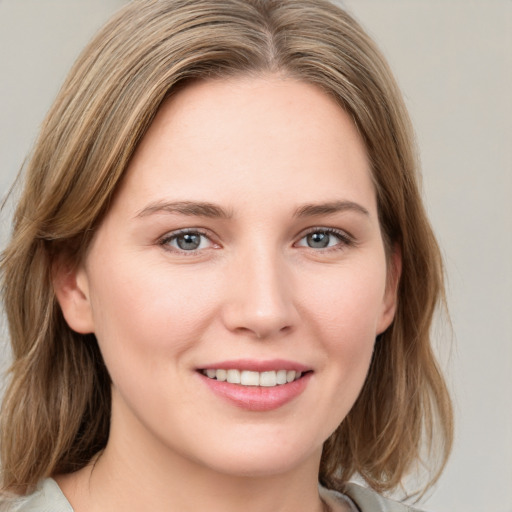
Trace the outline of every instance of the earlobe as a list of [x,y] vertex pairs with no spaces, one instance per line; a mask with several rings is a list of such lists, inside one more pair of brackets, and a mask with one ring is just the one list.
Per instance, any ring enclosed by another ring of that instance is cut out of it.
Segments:
[[54,291],[64,317],[67,323],[72,330],[82,334],[86,334],[94,332],[94,325],[91,305],[90,301],[87,275],[83,266],[75,267],[66,262],[59,261],[54,264],[52,271],[52,278]]
[[385,331],[391,324],[394,318],[397,306],[398,298],[398,290],[402,269],[402,256],[400,248],[396,243],[389,258],[388,267],[386,288],[383,303],[383,308],[380,321],[378,326],[377,335]]

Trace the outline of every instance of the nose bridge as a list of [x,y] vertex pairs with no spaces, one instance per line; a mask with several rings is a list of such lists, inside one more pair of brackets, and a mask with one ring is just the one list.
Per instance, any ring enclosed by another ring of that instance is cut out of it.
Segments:
[[260,243],[248,250],[241,251],[233,264],[230,298],[226,306],[225,317],[228,327],[232,330],[253,335],[258,338],[265,338],[291,329],[295,323],[297,319],[293,298],[291,276],[283,254],[271,244],[264,244]]

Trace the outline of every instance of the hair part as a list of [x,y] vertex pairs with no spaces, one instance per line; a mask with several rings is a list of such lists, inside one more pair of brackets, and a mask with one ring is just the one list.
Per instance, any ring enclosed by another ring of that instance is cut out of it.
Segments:
[[436,480],[447,459],[452,441],[452,409],[446,386],[431,349],[429,332],[436,306],[443,300],[443,269],[440,253],[421,201],[413,134],[403,100],[384,58],[356,21],[341,9],[323,0],[138,0],[123,8],[97,35],[77,60],[46,118],[26,172],[25,188],[15,213],[13,236],[1,259],[2,287],[14,359],[2,409],[0,444],[4,491],[26,494],[41,478],[82,468],[107,443],[111,406],[110,379],[94,336],[73,333],[64,320],[53,291],[52,268],[64,255],[71,264],[80,263],[137,147],[164,100],[190,81],[245,75],[276,74],[317,85],[350,114],[363,139],[371,165],[384,241],[388,251],[398,246],[403,262],[394,324],[377,340],[367,380],[353,409],[324,445],[319,478],[322,484],[337,488],[357,473],[373,488],[380,491],[395,489],[420,455],[422,442],[431,448],[441,445],[430,483]]

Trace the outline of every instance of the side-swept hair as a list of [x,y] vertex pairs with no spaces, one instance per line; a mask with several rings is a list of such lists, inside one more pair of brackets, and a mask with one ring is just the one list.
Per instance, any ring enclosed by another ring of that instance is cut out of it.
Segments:
[[443,298],[443,269],[440,253],[421,201],[413,134],[403,101],[385,60],[356,21],[340,8],[323,0],[137,0],[127,5],[101,30],[77,60],[47,116],[26,171],[25,186],[15,214],[12,238],[1,259],[2,288],[14,359],[2,410],[0,442],[4,492],[28,493],[41,478],[82,468],[107,443],[111,408],[110,380],[94,335],[79,335],[68,327],[59,308],[52,285],[52,267],[63,254],[74,263],[80,262],[136,149],[164,99],[191,80],[272,73],[318,85],[351,116],[364,141],[371,166],[386,251],[399,248],[403,260],[395,323],[377,339],[367,380],[352,410],[324,446],[319,478],[322,484],[335,488],[357,473],[378,491],[394,489],[426,447],[437,454],[430,484],[438,477],[450,450],[452,438],[452,411],[448,393],[431,348],[430,328],[435,308]]

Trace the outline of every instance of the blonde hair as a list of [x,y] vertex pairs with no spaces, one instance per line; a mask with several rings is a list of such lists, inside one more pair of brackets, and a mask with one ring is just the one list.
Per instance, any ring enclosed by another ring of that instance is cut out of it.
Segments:
[[429,448],[440,446],[431,481],[436,479],[447,458],[452,440],[452,410],[445,383],[432,352],[429,332],[434,312],[443,295],[443,271],[440,253],[421,202],[412,130],[403,101],[384,58],[355,20],[337,6],[322,0],[138,0],[125,7],[99,32],[74,65],[45,121],[26,171],[25,188],[15,213],[13,236],[1,260],[3,294],[14,359],[2,408],[1,453],[4,492],[28,493],[41,478],[82,468],[107,443],[110,411],[110,379],[94,336],[71,332],[61,313],[52,286],[52,266],[63,253],[76,264],[82,258],[137,147],[164,99],[191,80],[271,71],[319,86],[351,115],[365,143],[372,168],[382,229],[387,247],[399,246],[402,256],[402,274],[398,291],[398,305],[394,323],[377,341],[367,380],[353,409],[324,446],[319,478],[324,485],[337,487],[357,473],[378,491],[394,489],[419,456],[424,440]]

